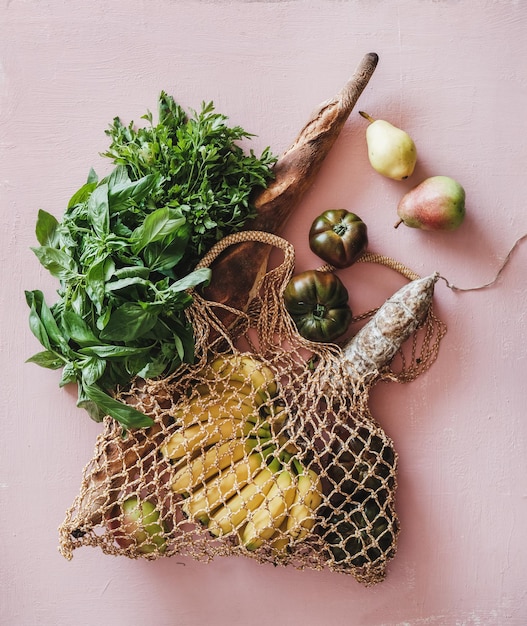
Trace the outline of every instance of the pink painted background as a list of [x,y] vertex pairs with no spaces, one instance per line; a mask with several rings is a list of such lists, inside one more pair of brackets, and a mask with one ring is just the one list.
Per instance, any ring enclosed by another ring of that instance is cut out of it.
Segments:
[[[299,271],[318,264],[306,245],[309,222],[325,208],[344,207],[359,214],[368,223],[371,250],[395,257],[422,275],[437,270],[458,286],[477,286],[492,279],[517,238],[527,232],[527,5],[521,0],[409,0],[215,1],[165,0],[63,1],[55,0],[1,0],[0,7],[0,217],[2,420],[0,444],[0,619],[2,626],[75,626],[156,624],[160,626],[302,624],[306,626],[519,626],[527,623],[527,451],[526,378],[527,242],[520,244],[494,287],[479,291],[453,294],[441,280],[436,291],[437,311],[450,327],[436,363],[428,373],[409,385],[385,384],[376,388],[371,401],[375,416],[395,442],[400,456],[398,510],[402,526],[399,549],[383,584],[365,589],[349,576],[275,568],[238,557],[202,564],[183,558],[144,562],[108,557],[90,547],[77,551],[69,563],[58,552],[58,527],[78,491],[82,468],[91,456],[99,427],[75,406],[75,392],[58,388],[59,374],[23,362],[40,348],[28,329],[23,289],[41,288],[52,299],[56,285],[30,252],[38,208],[61,215],[71,194],[83,183],[91,167],[104,174],[109,164],[98,155],[108,146],[104,131],[114,116],[138,120],[164,88],[186,107],[199,108],[201,100],[210,100],[234,122],[257,134],[252,144],[257,151],[269,144],[277,154],[288,146],[314,107],[338,91],[367,51],[378,52],[380,63],[309,195],[282,233],[297,246]],[[467,189],[467,220],[457,232],[430,234],[394,225],[397,200],[410,186],[435,173],[456,177]],[[420,160],[412,179],[399,183],[382,178],[368,166],[365,148],[365,122],[358,114],[359,107],[408,130],[417,144]],[[343,273],[356,312],[380,303],[405,281],[387,269],[355,266]]]

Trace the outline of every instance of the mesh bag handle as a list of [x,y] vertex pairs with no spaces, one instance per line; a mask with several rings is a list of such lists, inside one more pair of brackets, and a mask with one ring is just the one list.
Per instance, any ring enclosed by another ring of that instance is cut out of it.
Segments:
[[226,236],[209,249],[209,251],[202,257],[201,261],[197,264],[196,269],[209,267],[218,256],[225,250],[232,245],[245,242],[252,241],[263,243],[282,249],[285,255],[284,264],[290,265],[294,263],[294,249],[293,245],[283,238],[277,235],[263,231],[253,230],[241,231]]
[[[257,230],[248,230],[234,233],[225,237],[212,246],[197,265],[196,269],[208,268],[229,247],[238,244],[252,242],[264,244],[277,249],[283,253],[284,258],[277,266],[270,269],[266,267],[254,284],[248,286],[253,295],[248,298],[247,307],[243,310],[232,305],[211,300],[196,290],[192,290],[193,303],[186,311],[195,330],[196,337],[201,345],[207,344],[212,347],[216,341],[225,341],[232,346],[232,342],[250,327],[257,327],[259,340],[261,349],[271,348],[271,344],[264,338],[272,335],[268,328],[277,325],[283,331],[283,325],[292,324],[283,313],[281,297],[286,285],[293,273],[295,264],[295,250],[293,245],[285,239],[275,234]],[[220,310],[232,314],[233,323],[225,324],[225,319],[219,315]],[[292,327],[288,332],[294,332]],[[271,314],[272,320],[268,319]]]
[[[271,269],[267,269],[253,287],[254,293],[258,293],[266,282],[273,285],[272,291],[281,294],[293,272],[295,264],[295,250],[293,245],[285,239],[277,235],[263,231],[252,230],[234,233],[225,237],[215,244],[205,255],[197,265],[195,269],[207,268],[229,247],[237,244],[251,242],[262,243],[281,250],[284,255],[282,262],[277,266]],[[244,312],[234,307],[224,304],[216,303],[214,304],[244,317]]]
[[[390,257],[372,252],[365,252],[354,262],[359,263],[373,263],[381,265],[394,270],[410,281],[415,280],[420,278],[420,275],[415,272],[402,263]],[[335,267],[329,264],[325,264],[318,269],[321,271],[335,271]]]
[[356,262],[369,262],[383,265],[398,272],[399,273],[410,281],[415,280],[420,278],[420,276],[402,263],[392,258],[387,256],[369,252],[365,252]]

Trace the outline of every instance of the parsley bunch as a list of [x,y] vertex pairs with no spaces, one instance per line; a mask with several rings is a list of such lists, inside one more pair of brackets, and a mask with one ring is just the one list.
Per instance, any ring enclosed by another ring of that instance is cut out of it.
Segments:
[[116,117],[107,133],[111,139],[111,145],[104,155],[125,166],[133,181],[154,173],[160,176],[161,183],[150,199],[158,206],[177,207],[190,225],[190,234],[184,262],[187,269],[193,266],[213,244],[228,234],[242,229],[247,219],[256,215],[250,201],[254,189],[266,187],[272,176],[271,166],[277,161],[267,147],[258,159],[252,150],[247,155],[237,142],[254,136],[238,126],[227,127],[225,115],[214,112],[213,103],[203,104],[201,111],[188,118],[182,108],[163,91],[159,99],[159,122],[154,126],[151,113],[144,115],[147,126],[136,129],[132,121],[127,127]]

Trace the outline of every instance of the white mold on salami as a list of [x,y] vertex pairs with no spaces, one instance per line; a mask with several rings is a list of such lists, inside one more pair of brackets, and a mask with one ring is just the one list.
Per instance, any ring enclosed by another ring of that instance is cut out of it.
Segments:
[[376,377],[390,362],[404,343],[424,322],[431,305],[435,284],[440,276],[437,272],[427,277],[416,279],[403,287],[388,299],[378,310],[372,318],[350,341],[343,350],[343,355],[345,364],[353,381],[368,383]]

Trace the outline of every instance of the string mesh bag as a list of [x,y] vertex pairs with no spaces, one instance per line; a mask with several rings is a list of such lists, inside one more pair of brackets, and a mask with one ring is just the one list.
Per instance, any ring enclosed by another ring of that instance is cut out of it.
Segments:
[[[195,334],[195,363],[182,365],[174,375],[158,380],[135,380],[129,389],[119,391],[117,397],[153,418],[152,427],[125,432],[112,418],[106,418],[92,458],[84,468],[81,488],[60,529],[60,550],[68,560],[80,546],[98,546],[105,554],[151,559],[181,555],[207,562],[217,556],[237,555],[279,565],[351,574],[360,584],[371,585],[384,579],[388,561],[395,556],[399,526],[395,505],[398,457],[392,441],[369,412],[368,397],[372,383],[385,379],[408,383],[433,363],[445,328],[430,309],[424,323],[407,344],[407,354],[399,354],[399,371],[390,366],[367,377],[354,376],[338,344],[312,342],[301,337],[285,308],[283,294],[295,268],[294,248],[282,238],[253,230],[226,237],[206,254],[199,267],[208,267],[229,246],[242,241],[262,242],[283,250],[283,262],[267,271],[245,313],[208,301],[196,292],[187,313]],[[360,260],[391,265],[385,258],[369,255]],[[357,324],[374,316],[374,310],[354,319]],[[223,324],[225,311],[235,323]]]

